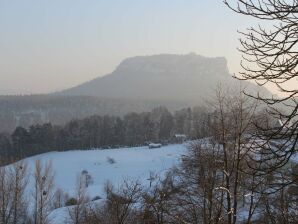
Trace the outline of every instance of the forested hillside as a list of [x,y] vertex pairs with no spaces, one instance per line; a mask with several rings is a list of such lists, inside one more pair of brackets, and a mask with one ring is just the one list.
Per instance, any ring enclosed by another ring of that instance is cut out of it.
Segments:
[[119,99],[102,98],[89,96],[68,96],[46,95],[27,95],[23,96],[0,96],[0,132],[12,132],[18,125],[28,129],[32,125],[46,123],[51,123],[54,125],[63,125],[73,119],[80,119],[94,115],[101,115],[122,116],[130,112],[136,112],[138,113],[152,110],[153,108],[164,105],[171,111],[177,110],[189,106],[189,104],[176,101],[169,102],[159,101]]
[[165,144],[176,141],[175,134],[183,134],[187,136],[191,139],[207,136],[211,115],[206,108],[202,107],[192,108],[194,109],[187,108],[172,113],[165,107],[154,108],[151,112],[133,113],[129,113],[122,117],[109,115],[101,116],[92,116],[82,119],[74,119],[64,125],[54,125],[49,123],[33,125],[28,128],[18,127],[10,134],[0,134],[0,146],[2,159],[7,158],[22,158],[50,151],[63,151],[77,149],[84,149],[131,146],[138,146],[147,144],[150,142],[160,142]]

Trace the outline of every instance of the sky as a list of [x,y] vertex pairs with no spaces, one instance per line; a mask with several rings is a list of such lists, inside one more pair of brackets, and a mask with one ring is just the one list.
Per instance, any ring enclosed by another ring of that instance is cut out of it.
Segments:
[[186,54],[192,52],[205,56],[212,57],[223,56],[227,58],[231,74],[239,70],[240,55],[236,48],[239,46],[237,30],[243,30],[254,23],[250,18],[236,14],[226,7],[221,0],[119,0],[0,0],[0,94],[21,93],[42,93],[51,92],[74,86],[97,77],[111,73],[122,60],[128,57],[140,55],[151,55],[164,53],[179,54]]

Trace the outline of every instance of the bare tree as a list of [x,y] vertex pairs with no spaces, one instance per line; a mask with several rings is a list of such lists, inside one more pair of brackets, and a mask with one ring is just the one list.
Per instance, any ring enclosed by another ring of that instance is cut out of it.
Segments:
[[1,167],[0,170],[0,201],[1,199],[0,205],[0,209],[1,223],[6,224],[9,222],[11,214],[12,209],[11,208],[10,197],[11,199],[12,186],[10,183],[8,175],[7,168],[5,167]]
[[40,160],[36,160],[35,164],[34,179],[34,187],[33,192],[34,208],[33,215],[35,224],[46,224],[50,222],[48,218],[50,212],[52,208],[52,204],[54,185],[54,176],[51,162],[47,162],[44,166]]
[[[290,187],[284,187],[280,189],[280,190],[273,194],[268,193],[262,195],[259,210],[261,211],[259,216],[255,220],[261,223],[298,223],[297,196],[293,190],[298,186],[292,186]],[[290,172],[285,172],[280,175],[278,179],[282,182],[288,182],[291,177]]]
[[81,173],[81,178],[85,183],[86,189],[89,185],[93,184],[93,180],[91,175],[89,174],[87,170],[83,170]]
[[1,223],[12,223],[16,224],[25,222],[27,218],[27,203],[25,195],[25,192],[27,184],[28,176],[27,170],[27,166],[24,162],[19,162],[9,167],[4,167],[0,168],[0,209]]
[[222,218],[224,211],[224,192],[217,190],[219,187],[223,186],[222,161],[222,154],[219,145],[197,141],[192,143],[188,147],[188,153],[183,157],[181,166],[179,170],[177,170],[179,178],[179,182],[181,182],[180,193],[176,196],[178,216],[187,223],[193,223],[197,224],[201,223],[208,224],[215,224],[224,223]]
[[[298,0],[289,1],[283,0],[260,0],[256,1],[250,0],[224,0],[225,4],[237,13],[255,18],[263,22],[262,26],[248,28],[246,32],[239,32],[243,36],[240,40],[241,46],[240,51],[243,55],[243,60],[241,63],[243,70],[236,78],[246,80],[253,80],[259,85],[271,84],[277,88],[281,94],[279,97],[272,97],[257,95],[251,95],[267,104],[269,113],[275,118],[281,121],[278,127],[263,128],[259,127],[261,134],[259,137],[265,137],[264,140],[269,141],[276,139],[284,141],[277,147],[270,147],[263,155],[261,159],[269,161],[275,160],[276,162],[266,168],[269,173],[272,169],[277,169],[285,165],[297,150],[298,134],[298,102],[297,98],[298,94],[298,80],[297,82],[298,73],[297,69],[298,53],[297,49],[298,43],[298,38],[297,34],[298,26]],[[291,82],[293,87],[289,86]],[[267,153],[270,149],[271,153]]]
[[27,169],[27,165],[23,162],[19,162],[19,163],[14,164],[11,170],[11,174],[10,178],[12,178],[12,183],[13,193],[12,197],[13,205],[12,212],[13,210],[13,224],[22,223],[26,217],[27,209],[27,203],[25,199],[25,191],[28,181]]
[[252,122],[256,119],[255,118],[257,103],[243,94],[243,91],[240,86],[239,91],[233,92],[225,91],[219,87],[216,92],[215,100],[213,103],[215,111],[214,122],[214,127],[211,127],[214,131],[215,140],[220,146],[222,150],[222,158],[223,166],[222,168],[224,183],[219,189],[225,192],[226,198],[226,214],[228,223],[236,223],[237,219],[239,203],[239,197],[241,190],[241,185],[247,176],[244,171],[247,169],[246,162],[252,153],[252,149],[251,145],[256,141],[252,134],[254,133]]
[[53,203],[53,208],[55,209],[63,207],[65,204],[65,194],[62,189],[58,188],[54,194]]
[[86,180],[85,175],[82,175],[82,174],[77,177],[76,190],[76,195],[74,196],[75,202],[76,204],[72,206],[68,207],[69,216],[72,224],[78,224],[83,223],[84,218],[85,220],[86,212],[86,203],[87,203],[89,199],[87,195],[86,194]]
[[108,182],[105,188],[107,196],[107,201],[106,201],[104,210],[105,210],[107,215],[106,220],[104,223],[123,224],[131,223],[133,218],[132,216],[134,208],[135,203],[137,203],[140,197],[141,187],[138,181],[134,181],[124,180],[122,184],[116,189],[115,189],[113,185]]
[[[259,197],[256,196],[258,191],[262,191],[264,186],[262,177],[257,177],[256,171],[250,168],[253,162],[256,139],[254,135],[256,130],[253,124],[256,118],[258,102],[244,95],[241,87],[235,91],[224,89],[220,86],[216,90],[215,97],[209,102],[210,106],[211,119],[210,124],[210,133],[212,137],[194,142],[189,145],[189,151],[188,155],[184,156],[180,173],[182,185],[186,185],[182,189],[183,195],[178,199],[184,209],[188,209],[184,213],[188,215],[185,220],[192,223],[226,223],[233,224],[244,220],[239,220],[239,215],[240,211],[249,207],[249,214],[246,221],[249,223],[259,202]],[[246,199],[250,196],[250,200]]]
[[151,183],[149,187],[144,189],[142,195],[142,219],[144,223],[155,223],[159,224],[168,223],[183,223],[181,217],[176,216],[178,210],[182,209],[181,203],[179,206],[176,202],[176,197],[180,189],[177,182],[177,185],[176,185],[174,172],[170,171],[165,174],[165,177],[155,177]]

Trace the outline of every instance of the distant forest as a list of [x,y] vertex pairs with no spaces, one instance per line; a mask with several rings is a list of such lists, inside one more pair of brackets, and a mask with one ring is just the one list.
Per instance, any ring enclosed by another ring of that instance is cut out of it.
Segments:
[[0,96],[0,132],[13,132],[16,127],[20,126],[28,129],[30,126],[38,124],[50,123],[53,125],[64,125],[74,119],[82,119],[96,114],[102,116],[108,114],[112,116],[123,116],[131,112],[140,113],[153,110],[155,108],[161,106],[165,106],[172,112],[191,106],[191,105],[185,103],[177,102],[152,101],[146,100],[115,99],[87,96],[62,96],[52,94],[54,95],[36,95],[14,96]]
[[62,151],[80,149],[85,150],[95,148],[114,148],[128,146],[139,146],[147,144],[150,142],[158,142],[166,144],[172,142],[175,134],[184,134],[190,139],[200,138],[208,135],[208,127],[210,127],[211,115],[206,108],[202,107],[190,108],[183,109],[172,113],[165,107],[157,107],[150,112],[134,113],[129,113],[123,117],[106,115],[102,116],[97,115],[88,117],[83,119],[74,119],[64,125],[53,125],[49,123],[33,125],[28,128],[18,127],[10,134],[4,133],[0,134],[0,157],[6,161],[20,159],[34,155],[51,151]]

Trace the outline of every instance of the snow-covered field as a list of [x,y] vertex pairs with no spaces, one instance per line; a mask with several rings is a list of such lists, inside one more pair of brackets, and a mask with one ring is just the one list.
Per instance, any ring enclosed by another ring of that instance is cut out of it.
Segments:
[[[43,154],[25,159],[31,172],[34,170],[34,165],[36,160],[40,160],[44,163],[51,160],[55,176],[55,187],[61,189],[66,192],[72,193],[75,189],[77,177],[83,170],[87,170],[95,182],[87,188],[90,197],[97,196],[103,196],[103,187],[107,180],[111,181],[115,185],[120,184],[125,179],[137,179],[144,183],[146,182],[149,177],[150,171],[157,173],[162,173],[178,163],[182,154],[184,154],[186,150],[185,145],[170,145],[155,149],[148,149],[148,147],[123,148],[119,149],[94,150],[82,151],[52,152]],[[114,163],[109,162],[109,158],[114,160]]]
[[[160,148],[152,149],[144,147],[98,150],[57,152],[52,152],[43,154],[25,159],[30,171],[33,172],[35,163],[36,160],[40,160],[44,163],[51,160],[55,176],[55,188],[59,188],[71,195],[74,194],[75,190],[77,177],[79,176],[84,169],[92,176],[94,183],[87,188],[88,195],[92,198],[96,196],[105,197],[104,189],[104,185],[108,180],[116,186],[120,184],[124,179],[135,180],[139,180],[143,185],[149,184],[150,171],[160,175],[178,163],[179,163],[182,154],[185,154],[186,150],[185,145],[169,145]],[[29,183],[29,190],[33,185],[32,174]],[[115,161],[111,164],[111,159]],[[53,211],[53,214],[57,213],[57,211]],[[58,215],[54,215],[56,219]]]

